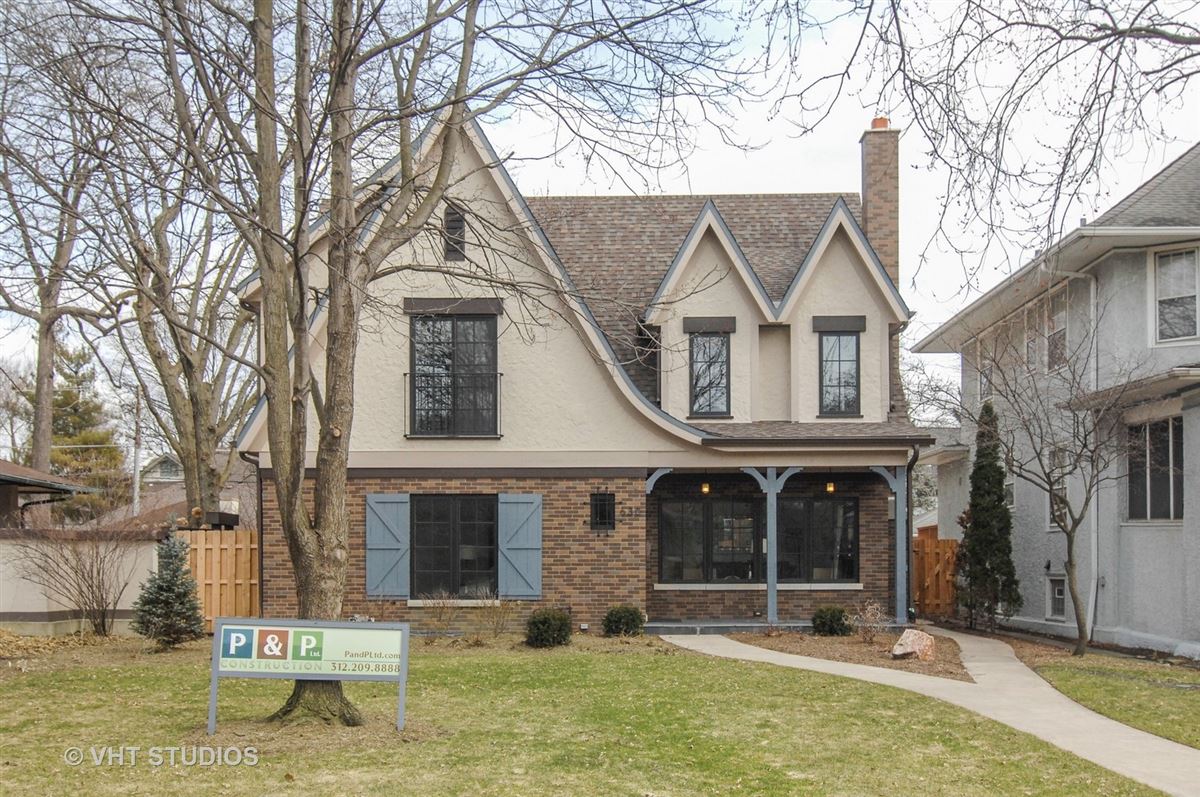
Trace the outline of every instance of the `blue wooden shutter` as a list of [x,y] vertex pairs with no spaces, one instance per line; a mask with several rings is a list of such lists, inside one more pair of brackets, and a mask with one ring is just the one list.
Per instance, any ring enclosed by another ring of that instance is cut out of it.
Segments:
[[366,498],[366,591],[368,597],[408,598],[410,591],[410,500],[408,494],[368,494]]
[[542,496],[538,494],[500,494],[498,498],[499,510],[498,519],[499,553],[498,590],[500,596],[507,598],[536,599],[541,597],[542,533]]

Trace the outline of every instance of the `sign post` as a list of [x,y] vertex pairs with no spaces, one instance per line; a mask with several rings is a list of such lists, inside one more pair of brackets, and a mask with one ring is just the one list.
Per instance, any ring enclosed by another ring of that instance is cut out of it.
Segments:
[[216,618],[214,629],[207,733],[212,736],[216,728],[218,681],[220,677],[268,678],[295,680],[394,681],[398,683],[397,730],[404,728],[410,631],[408,623],[375,623],[234,618]]

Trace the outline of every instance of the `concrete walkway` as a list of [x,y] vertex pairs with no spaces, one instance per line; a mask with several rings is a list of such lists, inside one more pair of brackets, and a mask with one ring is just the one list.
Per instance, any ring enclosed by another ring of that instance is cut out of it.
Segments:
[[680,647],[714,656],[767,663],[852,678],[897,687],[949,702],[1033,735],[1092,762],[1171,795],[1194,797],[1200,794],[1200,750],[1135,729],[1091,711],[1066,697],[1018,660],[1010,647],[1002,641],[927,627],[930,632],[952,638],[960,645],[962,662],[976,684],[884,668],[832,661],[773,651],[715,635],[668,635],[661,638]]

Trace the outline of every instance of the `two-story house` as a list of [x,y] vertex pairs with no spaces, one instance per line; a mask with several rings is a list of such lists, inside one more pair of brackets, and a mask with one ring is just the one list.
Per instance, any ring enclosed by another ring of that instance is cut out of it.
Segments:
[[[917,343],[916,352],[961,354],[961,394],[968,407],[986,400],[999,375],[988,370],[1005,366],[982,355],[990,335],[1003,328],[1025,336],[1016,344],[1029,355],[1021,366],[1044,374],[1064,367],[1064,357],[1085,357],[1089,391],[1121,391],[1123,416],[1110,428],[1117,455],[1079,537],[1077,575],[1087,612],[1086,625],[1095,641],[1200,656],[1200,456],[1193,456],[1200,433],[1200,166],[1200,144],[1190,150],[1090,224],[1080,227]],[[1052,524],[1048,492],[1010,476],[1006,491],[1013,515],[1013,550],[1024,606],[1012,624],[1039,632],[1074,636],[1076,628],[1065,572],[1065,540]],[[973,430],[965,429],[957,444],[941,444],[923,453],[923,459],[938,466],[939,527],[952,531],[967,502]],[[1080,490],[1069,476],[1063,490]]]
[[[568,607],[577,622],[595,625],[612,604],[643,606],[652,622],[747,621],[806,624],[817,606],[878,601],[903,623],[907,612],[907,473],[928,436],[908,423],[898,380],[897,338],[910,316],[898,287],[899,132],[879,118],[861,138],[863,195],[817,194],[620,197],[523,197],[477,124],[467,130],[439,234],[394,254],[392,274],[375,282],[358,354],[354,421],[346,497],[354,523],[345,613],[422,622],[430,595],[449,593],[468,604],[486,592],[534,606]],[[274,497],[262,411],[256,411],[241,435],[240,448],[257,456],[262,478],[263,614],[282,617],[296,611],[296,599]],[[313,318],[313,357],[321,357],[322,315]],[[260,287],[251,279],[242,294],[253,303]]]

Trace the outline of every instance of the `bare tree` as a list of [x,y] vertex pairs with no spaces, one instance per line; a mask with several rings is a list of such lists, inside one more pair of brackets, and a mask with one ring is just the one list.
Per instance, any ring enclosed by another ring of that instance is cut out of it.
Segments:
[[990,400],[998,416],[999,447],[1008,472],[1046,495],[1051,525],[1064,535],[1065,557],[1064,567],[1075,618],[1077,634],[1075,656],[1086,652],[1089,630],[1088,594],[1079,583],[1077,567],[1081,545],[1087,541],[1085,523],[1103,489],[1126,478],[1130,449],[1122,415],[1136,400],[1139,381],[1147,375],[1142,364],[1118,362],[1107,356],[1102,364],[1097,359],[1097,336],[1105,310],[1100,305],[1083,329],[1068,340],[1066,327],[1045,324],[1048,298],[1032,303],[1030,311],[974,333],[974,342],[967,350],[965,375],[978,380],[979,390],[969,393],[973,400],[964,400],[957,386],[935,377],[923,381],[926,401],[940,405],[961,419],[965,427],[977,428],[984,403]]
[[[468,226],[485,253],[458,265],[414,256],[423,242],[441,239],[441,212],[464,174],[502,165],[489,155],[473,167],[460,159],[472,125],[482,117],[520,113],[556,124],[559,134],[554,155],[571,146],[609,173],[647,172],[675,162],[691,143],[690,122],[717,123],[725,101],[739,92],[740,63],[717,32],[721,9],[703,0],[624,1],[596,5],[438,0],[426,4],[336,0],[320,5],[299,0],[282,15],[271,1],[143,0],[122,4],[73,0],[63,14],[86,20],[97,33],[92,50],[118,53],[172,112],[163,131],[92,94],[90,102],[121,118],[122,133],[168,148],[167,140],[183,142],[183,163],[207,198],[229,221],[258,268],[262,363],[253,365],[267,402],[266,427],[276,499],[293,567],[301,617],[335,619],[341,611],[348,556],[349,519],[345,502],[346,470],[353,419],[355,355],[363,325],[385,309],[371,297],[372,282],[400,271],[430,271],[512,297],[531,309],[571,315],[561,302],[577,296],[545,263],[523,231],[474,208]],[[362,722],[336,682],[300,681],[277,718],[302,710],[348,724]],[[320,314],[325,325],[325,352],[314,369],[309,324]],[[536,270],[534,279],[495,268],[502,257],[516,255]],[[137,301],[148,300],[165,313],[161,296],[139,284]],[[314,461],[308,462],[310,430],[316,444]],[[309,466],[316,465],[310,492],[305,484]]]
[[130,583],[135,562],[133,543],[141,536],[130,532],[50,529],[26,531],[15,544],[14,563],[22,578],[41,588],[46,597],[81,613],[96,635],[106,636],[112,633],[116,610]]
[[[1160,120],[1195,103],[1200,61],[1200,17],[1194,2],[1059,2],[1055,0],[978,0],[962,3],[904,3],[894,0],[818,3],[807,0],[770,0],[758,5],[787,64],[802,63],[778,100],[781,111],[794,115],[803,131],[823,123],[839,100],[851,95],[865,106],[905,114],[928,143],[929,163],[946,174],[937,237],[963,252],[1015,242],[1027,250],[1041,248],[1077,217],[1079,202],[1097,198],[1106,169],[1136,146],[1174,139]],[[972,284],[980,261],[970,258],[962,261]],[[822,59],[799,58],[821,45]],[[840,49],[826,44],[834,35],[846,44]]]

